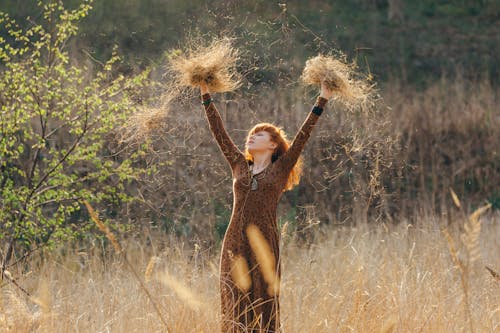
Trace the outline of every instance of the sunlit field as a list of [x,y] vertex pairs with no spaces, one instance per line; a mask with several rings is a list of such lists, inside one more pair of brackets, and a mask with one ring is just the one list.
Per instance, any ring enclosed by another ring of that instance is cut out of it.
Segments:
[[[500,333],[500,109],[498,11],[495,1],[409,1],[397,0],[323,1],[47,0],[30,1],[4,0],[0,2],[0,333],[109,332],[221,333],[221,317],[238,325],[275,327],[276,293],[279,297],[280,333],[424,333]],[[259,145],[251,138],[262,130],[267,133]],[[220,309],[220,280],[229,288],[223,288],[224,309]],[[232,301],[235,292],[246,300],[245,306]],[[253,305],[256,312],[242,319],[241,313]]]
[[[458,220],[451,225],[437,218],[425,218],[414,224],[402,222],[395,226],[383,224],[319,229],[305,239],[292,234],[283,234],[282,260],[283,272],[281,288],[282,324],[285,332],[469,332],[497,332],[500,328],[500,279],[495,274],[500,268],[500,220],[497,214],[482,217],[477,244],[480,253],[473,258],[474,244],[465,245],[471,230],[465,231],[463,220]],[[42,260],[31,258],[21,271],[11,272],[32,296],[28,297],[12,284],[2,286],[0,326],[2,332],[166,332],[217,332],[220,318],[218,287],[218,252],[174,241],[170,243],[158,236],[152,240],[121,241],[126,257],[115,254],[112,246],[74,249],[62,249]]]

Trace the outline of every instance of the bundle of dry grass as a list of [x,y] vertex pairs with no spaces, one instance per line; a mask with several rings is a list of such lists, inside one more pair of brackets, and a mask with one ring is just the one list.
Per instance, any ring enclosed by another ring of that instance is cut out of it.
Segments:
[[177,84],[181,87],[199,87],[202,82],[205,82],[211,92],[226,92],[235,90],[241,85],[241,77],[236,70],[236,63],[239,58],[239,51],[232,46],[230,38],[214,39],[208,46],[202,45],[197,45],[190,47],[184,52],[173,52],[170,58],[169,67]]
[[147,140],[147,138],[151,137],[153,132],[161,130],[165,124],[168,112],[168,106],[163,108],[145,107],[138,109],[120,129],[117,133],[117,138],[120,143],[141,143]]
[[131,144],[145,143],[149,138],[153,138],[156,133],[160,133],[166,124],[169,111],[170,110],[175,99],[180,96],[180,92],[172,83],[164,84],[164,92],[162,93],[161,100],[158,106],[142,106],[137,108],[137,111],[132,114],[118,130],[116,134],[117,139],[120,143]]
[[330,55],[319,55],[306,61],[306,64],[301,76],[302,81],[309,85],[319,85],[324,81],[327,87],[336,93],[334,100],[338,100],[350,109],[358,106],[362,106],[371,100],[371,91],[373,87],[363,80],[359,79],[359,75],[356,71],[355,65],[349,65],[337,59]]

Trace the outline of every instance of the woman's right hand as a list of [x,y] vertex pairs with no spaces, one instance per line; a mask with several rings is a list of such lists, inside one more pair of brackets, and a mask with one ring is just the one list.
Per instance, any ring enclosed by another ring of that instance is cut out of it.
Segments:
[[211,93],[210,92],[208,88],[208,86],[205,82],[201,82],[200,87],[200,91],[202,96],[203,95],[207,93]]

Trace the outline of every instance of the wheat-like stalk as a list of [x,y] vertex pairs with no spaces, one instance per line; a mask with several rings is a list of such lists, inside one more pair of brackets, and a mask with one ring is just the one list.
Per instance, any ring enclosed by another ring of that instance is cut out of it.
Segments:
[[[460,236],[463,245],[465,246],[467,254],[467,259],[465,262],[459,259],[457,250],[453,239],[447,229],[442,230],[447,241],[450,253],[453,261],[460,270],[460,275],[461,283],[464,294],[464,305],[466,314],[469,324],[470,331],[474,333],[474,325],[469,300],[469,276],[471,268],[474,262],[480,258],[479,238],[481,229],[481,225],[480,216],[490,208],[492,204],[488,204],[475,210],[464,222],[464,231]],[[458,208],[463,209],[458,198],[454,191],[450,188],[450,193],[455,204]]]
[[488,204],[476,209],[473,213],[469,215],[468,220],[464,224],[464,233],[461,234],[461,239],[466,248],[468,252],[469,264],[471,264],[479,259],[480,257],[479,238],[481,230],[481,223],[480,216],[485,212],[492,206],[489,202]]
[[145,271],[145,281],[148,282],[151,280],[153,273],[157,265],[161,262],[160,258],[156,256],[152,256],[149,261]]
[[255,255],[264,279],[268,285],[267,293],[272,296],[278,294],[280,281],[276,271],[276,260],[270,246],[265,237],[257,226],[251,223],[247,228],[246,231],[250,246]]
[[452,199],[457,208],[461,208],[461,203],[457,195],[451,187],[449,188],[450,192],[450,193],[452,197]]
[[441,231],[444,235],[448,245],[448,247],[452,260],[456,266],[457,267],[463,272],[465,268],[462,262],[458,257],[458,251],[457,251],[455,243],[447,228],[446,228]]
[[113,233],[110,230],[99,218],[97,213],[89,203],[85,200],[83,202],[85,205],[92,219],[100,230],[104,233],[106,237],[112,244],[116,252],[119,253],[121,252],[121,248]]
[[231,258],[231,275],[233,280],[235,284],[241,291],[246,292],[251,288],[252,282],[249,271],[248,263],[244,257],[240,255],[237,255]]

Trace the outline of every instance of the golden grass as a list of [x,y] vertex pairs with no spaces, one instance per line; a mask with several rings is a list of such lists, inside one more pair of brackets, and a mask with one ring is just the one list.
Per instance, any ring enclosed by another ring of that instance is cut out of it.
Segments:
[[[459,275],[448,250],[447,242],[440,230],[447,222],[431,216],[415,225],[402,222],[397,226],[371,226],[363,224],[318,232],[316,243],[300,247],[291,236],[282,250],[283,270],[280,293],[282,322],[286,332],[468,332],[469,323],[464,313],[463,294]],[[36,318],[44,311],[10,284],[3,284],[0,296],[0,332],[104,332],[164,332],[164,327],[150,305],[150,300],[131,275],[120,256],[108,256],[99,247],[72,251],[67,248],[40,259],[32,258],[29,267],[35,273],[23,275],[21,268],[10,272],[32,294],[47,300],[49,312],[56,312],[60,315],[48,325],[40,325]],[[153,241],[166,246],[158,253],[151,280],[147,286],[168,322],[170,332],[218,332],[220,318],[217,268],[219,260],[218,253],[208,254],[205,248],[194,258],[194,247],[180,242],[165,244],[164,236]],[[499,272],[500,216],[483,216],[479,237],[480,257],[470,269],[469,290],[469,301],[475,332],[496,332],[500,327],[500,283],[484,266]],[[145,246],[145,242],[130,241],[124,250],[132,265],[140,272],[145,272],[152,254]],[[455,225],[448,228],[450,235],[458,246],[462,230]]]

